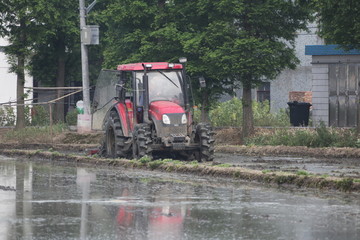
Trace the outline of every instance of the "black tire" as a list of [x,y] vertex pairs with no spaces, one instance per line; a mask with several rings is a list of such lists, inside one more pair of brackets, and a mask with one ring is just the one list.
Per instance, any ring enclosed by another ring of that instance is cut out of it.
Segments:
[[199,123],[196,128],[196,136],[195,141],[199,143],[200,147],[199,151],[197,152],[196,157],[199,162],[204,161],[213,161],[214,155],[214,144],[215,140],[214,137],[215,133],[212,130],[210,125],[205,123]]
[[151,146],[152,142],[151,137],[151,130],[149,125],[147,124],[138,124],[135,128],[135,133],[133,145],[133,158],[139,159],[145,156],[147,156],[152,159],[152,150]]
[[130,143],[126,143],[128,142],[128,138],[123,135],[122,127],[121,126],[121,122],[117,112],[115,111],[111,111],[109,115],[108,120],[105,127],[106,132],[105,133],[105,143],[102,151],[105,155],[106,157],[117,158],[128,158],[130,153],[129,149],[130,147]]

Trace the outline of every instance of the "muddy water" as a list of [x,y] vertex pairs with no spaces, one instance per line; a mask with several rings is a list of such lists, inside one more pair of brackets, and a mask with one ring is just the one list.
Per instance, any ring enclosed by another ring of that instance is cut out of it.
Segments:
[[360,178],[360,159],[338,158],[323,158],[301,157],[279,156],[243,156],[231,154],[217,153],[214,161],[220,163],[228,163],[237,166],[259,170],[267,170],[291,172],[295,172],[303,170],[313,174],[345,177],[354,178]]
[[276,189],[269,189],[243,183],[237,183],[222,179],[200,178],[194,176],[119,169],[99,169],[87,167],[66,166],[48,162],[29,162],[25,160],[0,157],[0,239],[173,239],[360,239],[360,203],[359,196],[333,193],[327,195],[311,192],[293,193]]

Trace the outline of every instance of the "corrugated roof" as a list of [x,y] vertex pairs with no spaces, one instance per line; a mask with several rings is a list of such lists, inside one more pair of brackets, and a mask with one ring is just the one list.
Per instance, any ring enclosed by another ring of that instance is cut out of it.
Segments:
[[305,48],[305,55],[316,55],[320,56],[329,55],[360,55],[360,50],[356,49],[354,49],[347,51],[341,48],[340,45],[306,45]]

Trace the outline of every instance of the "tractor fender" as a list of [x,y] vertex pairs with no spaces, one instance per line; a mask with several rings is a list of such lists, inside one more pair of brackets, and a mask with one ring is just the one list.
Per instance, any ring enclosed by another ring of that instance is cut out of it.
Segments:
[[110,107],[105,116],[103,123],[103,129],[106,130],[105,128],[107,123],[107,121],[110,115],[111,111],[116,111],[120,119],[122,129],[123,133],[124,136],[129,137],[131,129],[129,129],[129,125],[130,126],[127,121],[126,115],[127,113],[125,104],[120,102],[116,102]]
[[150,114],[151,121],[152,121],[155,128],[155,132],[157,133],[161,133],[159,132],[162,126],[159,125],[162,125],[162,121],[161,120],[157,120],[155,116],[151,115]]

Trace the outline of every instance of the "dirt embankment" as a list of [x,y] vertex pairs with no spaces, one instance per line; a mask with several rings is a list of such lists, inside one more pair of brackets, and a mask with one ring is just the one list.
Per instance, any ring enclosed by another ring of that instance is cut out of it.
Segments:
[[[292,156],[303,156],[325,158],[360,158],[360,148],[311,148],[303,146],[246,146],[242,145],[241,134],[241,130],[237,128],[228,128],[224,129],[216,129],[216,142],[215,151],[219,152],[243,155],[260,156],[270,155],[271,156],[281,155]],[[78,134],[75,132],[64,132],[53,137],[51,141],[44,138],[32,139],[29,142],[25,139],[17,140],[5,140],[4,135],[9,129],[0,128],[0,149],[51,149],[59,151],[73,151],[78,152],[90,149],[95,149],[99,147],[103,136],[103,132],[98,132],[87,134]]]

